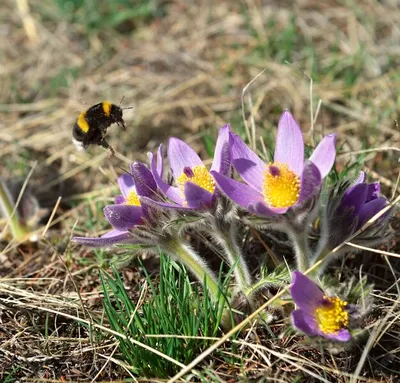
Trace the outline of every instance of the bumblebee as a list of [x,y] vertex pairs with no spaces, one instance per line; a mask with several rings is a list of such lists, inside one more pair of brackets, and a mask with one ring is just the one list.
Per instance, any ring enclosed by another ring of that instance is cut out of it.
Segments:
[[107,101],[103,101],[80,113],[73,127],[73,135],[72,140],[78,150],[85,150],[92,144],[96,144],[110,150],[110,155],[114,156],[115,153],[113,148],[108,143],[105,138],[106,133],[109,126],[115,123],[124,130],[126,130],[126,125],[123,119],[123,110],[121,107]]

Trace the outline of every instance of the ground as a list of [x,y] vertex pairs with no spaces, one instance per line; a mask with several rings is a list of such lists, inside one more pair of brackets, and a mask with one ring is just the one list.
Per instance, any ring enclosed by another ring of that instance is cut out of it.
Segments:
[[[133,374],[123,363],[116,339],[106,330],[89,326],[93,322],[109,328],[103,310],[99,269],[108,270],[121,253],[87,249],[70,242],[72,236],[98,236],[110,229],[101,210],[118,193],[116,179],[132,161],[147,161],[147,154],[174,135],[191,144],[203,158],[210,158],[219,127],[228,123],[245,138],[245,121],[256,128],[258,150],[262,152],[261,138],[271,154],[279,115],[288,108],[301,125],[306,141],[311,148],[326,133],[337,132],[336,173],[354,175],[355,168],[367,171],[370,181],[380,181],[385,195],[393,200],[399,193],[399,155],[400,131],[398,123],[400,72],[400,11],[395,1],[289,1],[273,2],[256,0],[230,1],[202,1],[122,0],[102,4],[89,0],[3,0],[0,5],[1,86],[0,91],[0,177],[19,192],[24,180],[41,207],[31,219],[38,241],[17,241],[4,231],[0,245],[0,381],[9,382],[119,381],[129,378],[144,382],[165,380]],[[285,335],[281,313],[267,331],[261,326],[223,344],[194,367],[204,376],[185,374],[187,379],[210,381],[350,382],[400,381],[399,292],[399,216],[393,218],[391,238],[375,252],[352,253],[332,267],[331,272],[343,279],[359,276],[360,270],[374,283],[374,303],[364,324],[372,335],[347,350],[317,348],[294,333]],[[115,125],[109,129],[109,142],[117,152],[114,159],[99,145],[78,153],[71,141],[72,127],[79,113],[104,99],[131,109],[124,110],[127,132]],[[138,302],[147,280],[139,260],[124,263],[119,270],[132,302]],[[256,258],[265,245],[277,254],[292,256],[284,238],[267,234],[262,242],[253,232],[244,243],[248,257]],[[155,257],[143,256],[144,266],[157,284],[159,264]]]

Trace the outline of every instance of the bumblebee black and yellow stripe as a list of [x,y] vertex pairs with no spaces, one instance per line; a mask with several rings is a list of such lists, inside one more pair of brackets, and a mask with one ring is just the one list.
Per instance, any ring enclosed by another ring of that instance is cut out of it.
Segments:
[[79,114],[77,119],[73,127],[73,141],[78,149],[87,149],[91,144],[96,144],[108,149],[113,154],[114,152],[112,148],[105,139],[108,127],[114,123],[118,124],[122,129],[126,130],[126,126],[124,121],[122,108],[108,101],[103,101],[92,106]]
[[108,102],[109,101],[106,101],[102,102],[102,107],[105,115],[108,117],[110,116],[112,107],[112,103]]
[[82,111],[84,112],[81,112],[78,118],[76,123],[78,127],[82,132],[87,133],[89,130],[89,125],[85,117],[86,115],[86,111]]

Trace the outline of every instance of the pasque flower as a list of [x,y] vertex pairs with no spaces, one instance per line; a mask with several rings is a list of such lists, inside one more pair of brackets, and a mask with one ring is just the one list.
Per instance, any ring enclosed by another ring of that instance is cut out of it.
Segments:
[[[116,244],[135,244],[139,250],[142,246],[147,251],[157,254],[159,250],[185,264],[202,283],[206,281],[208,289],[214,299],[218,299],[220,297],[217,277],[204,260],[175,231],[167,228],[167,224],[172,219],[159,206],[148,202],[159,199],[160,193],[151,171],[143,163],[137,162],[131,165],[131,174],[124,174],[117,179],[122,194],[115,197],[115,203],[104,208],[105,217],[113,225],[113,229],[99,238],[73,237],[74,242],[91,247],[109,247]],[[162,173],[162,168],[158,170]]]
[[[159,188],[173,203],[160,203],[161,206],[173,208],[200,209],[204,209],[212,206],[218,196],[218,192],[213,178],[198,155],[189,145],[177,138],[170,138],[168,145],[167,156],[175,185],[170,185],[163,180],[162,153],[162,147],[160,146],[157,153],[157,160],[151,152],[149,155],[152,173]],[[226,175],[230,171],[229,125],[225,125],[220,129],[217,141],[211,170]]]
[[118,184],[122,194],[115,197],[115,203],[104,208],[105,217],[112,225],[114,229],[99,238],[73,237],[74,241],[87,246],[96,247],[108,247],[114,244],[119,243],[129,242],[133,239],[130,231],[138,225],[142,224],[144,219],[148,219],[148,210],[143,207],[140,200],[141,197],[154,197],[157,192],[157,186],[149,169],[143,163],[137,162],[131,165],[131,174],[123,174],[118,179]]
[[[346,189],[339,190],[335,196],[332,195],[327,204],[326,223],[328,234],[328,248],[331,250],[338,246],[364,225],[370,219],[385,207],[388,203],[386,198],[380,196],[380,187],[379,183],[365,183],[366,175],[363,171],[354,184]],[[385,236],[381,231],[385,225],[390,214],[386,214],[375,221],[365,232],[361,234],[361,238],[368,240],[384,240]]]
[[335,134],[331,134],[324,137],[307,162],[304,161],[304,142],[300,128],[290,113],[286,110],[280,118],[273,162],[266,164],[235,134],[231,133],[231,150],[233,166],[245,182],[245,184],[229,178],[217,171],[211,172],[219,188],[230,198],[239,205],[245,208],[256,215],[269,217],[287,212],[289,208],[299,206],[319,192],[322,179],[328,174],[332,167],[335,159]]
[[334,341],[346,342],[351,339],[351,335],[348,329],[350,318],[348,303],[338,297],[332,296],[327,296],[316,283],[300,272],[297,271],[292,274],[292,284],[290,288],[290,292],[295,304],[299,308],[292,312],[291,317],[293,325],[296,329],[310,336],[321,336]]

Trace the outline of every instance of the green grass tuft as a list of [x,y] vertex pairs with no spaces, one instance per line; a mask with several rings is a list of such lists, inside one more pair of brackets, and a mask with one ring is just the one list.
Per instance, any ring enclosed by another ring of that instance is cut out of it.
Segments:
[[[146,273],[147,281],[151,291],[150,298],[139,307],[130,298],[116,269],[114,269],[113,276],[102,274],[102,280],[104,292],[104,309],[112,329],[131,338],[141,342],[171,357],[180,363],[187,364],[192,360],[213,342],[205,337],[215,337],[219,334],[219,330],[222,314],[222,308],[212,301],[207,295],[203,295],[191,281],[185,269],[167,257],[161,256],[159,284],[155,284],[153,279]],[[115,356],[124,362],[134,374],[140,376],[165,378],[174,374],[179,371],[180,367],[148,350],[134,344],[127,339],[120,339],[119,348]]]

